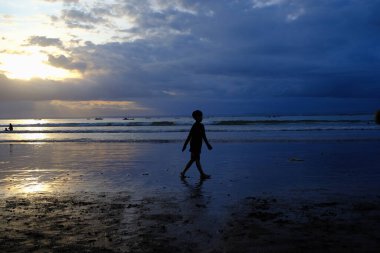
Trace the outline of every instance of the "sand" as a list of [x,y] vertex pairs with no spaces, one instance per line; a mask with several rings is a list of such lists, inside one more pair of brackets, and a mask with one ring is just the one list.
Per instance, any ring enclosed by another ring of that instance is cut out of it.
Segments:
[[109,194],[103,193],[97,194],[89,193],[56,195],[42,194],[3,198],[0,202],[0,219],[3,221],[0,226],[0,242],[2,246],[2,252],[377,252],[380,245],[380,197],[375,199],[354,199],[347,196],[334,200],[326,199],[320,201],[280,199],[273,196],[248,197],[236,205],[230,207],[230,212],[224,222],[215,221],[211,214],[207,214],[207,203],[199,202],[200,195],[192,198],[193,205],[186,204],[173,197],[147,197],[134,202],[126,192]]
[[185,181],[179,179],[179,171],[188,158],[188,154],[182,154],[176,144],[70,144],[0,145],[1,186],[0,201],[0,238],[1,252],[378,252],[380,245],[380,203],[379,176],[373,158],[379,151],[379,144],[370,142],[356,143],[283,143],[217,144],[212,152],[203,152],[203,163],[206,171],[212,174],[212,179],[200,181],[194,167]]

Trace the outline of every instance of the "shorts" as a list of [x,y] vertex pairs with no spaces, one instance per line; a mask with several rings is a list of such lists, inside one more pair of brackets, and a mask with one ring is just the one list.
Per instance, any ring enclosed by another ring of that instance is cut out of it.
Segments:
[[200,160],[200,153],[198,152],[191,152],[191,159],[194,160]]

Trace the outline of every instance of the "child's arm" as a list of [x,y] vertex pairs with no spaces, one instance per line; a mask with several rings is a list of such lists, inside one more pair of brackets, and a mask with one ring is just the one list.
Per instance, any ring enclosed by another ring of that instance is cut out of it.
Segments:
[[189,142],[191,138],[192,134],[192,129],[191,129],[185,142],[182,149],[182,153],[185,149],[186,150],[187,145]]
[[204,126],[202,124],[202,137],[206,144],[209,150],[212,150],[212,147],[208,141],[208,139],[207,139]]

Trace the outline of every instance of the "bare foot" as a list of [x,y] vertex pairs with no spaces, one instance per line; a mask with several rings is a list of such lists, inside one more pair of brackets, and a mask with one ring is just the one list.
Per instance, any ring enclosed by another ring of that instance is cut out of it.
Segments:
[[201,179],[207,179],[211,178],[211,176],[206,174],[202,174],[201,177]]
[[180,176],[182,179],[187,177],[185,175],[183,172],[182,172],[181,171]]

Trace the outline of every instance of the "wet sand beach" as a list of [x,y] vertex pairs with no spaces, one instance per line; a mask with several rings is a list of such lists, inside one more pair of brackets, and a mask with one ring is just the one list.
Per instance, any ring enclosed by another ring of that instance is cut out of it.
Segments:
[[380,187],[378,183],[380,178],[374,159],[380,150],[380,142],[267,142],[230,144],[217,143],[212,152],[203,151],[202,162],[205,170],[213,176],[210,180],[200,181],[195,167],[191,168],[187,180],[180,180],[179,173],[189,157],[189,153],[181,153],[177,143],[157,144],[135,143],[96,143],[0,144],[0,220],[0,242],[3,252],[333,252],[377,252],[380,245]]

